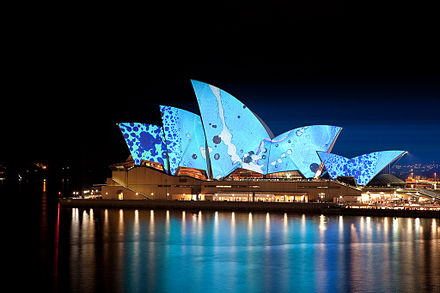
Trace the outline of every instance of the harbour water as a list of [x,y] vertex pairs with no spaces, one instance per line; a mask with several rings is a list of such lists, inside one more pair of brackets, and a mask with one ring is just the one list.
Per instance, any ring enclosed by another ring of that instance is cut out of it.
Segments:
[[438,219],[384,218],[327,216],[312,216],[292,214],[185,211],[101,209],[73,209],[60,209],[59,219],[58,276],[58,288],[64,291],[85,292],[105,291],[110,292],[365,292],[440,292],[440,231]]
[[14,274],[20,281],[14,283],[16,290],[27,284],[44,285],[49,290],[64,292],[440,292],[440,220],[432,218],[411,218],[336,216],[275,213],[226,212],[177,210],[61,208],[53,196],[40,193],[23,197],[21,222],[17,234],[24,238],[11,238],[10,244],[24,243],[24,247],[19,246],[16,254],[11,253]]

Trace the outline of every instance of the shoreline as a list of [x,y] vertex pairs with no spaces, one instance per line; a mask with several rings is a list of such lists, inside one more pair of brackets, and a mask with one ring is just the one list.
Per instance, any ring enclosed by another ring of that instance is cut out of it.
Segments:
[[61,207],[74,208],[117,208],[140,209],[195,210],[226,211],[251,212],[299,213],[304,214],[341,215],[354,216],[393,217],[430,218],[440,218],[440,211],[402,210],[380,209],[366,209],[342,208],[336,204],[332,203],[306,203],[258,202],[228,202],[206,201],[181,201],[159,200],[118,200],[96,199],[59,199]]

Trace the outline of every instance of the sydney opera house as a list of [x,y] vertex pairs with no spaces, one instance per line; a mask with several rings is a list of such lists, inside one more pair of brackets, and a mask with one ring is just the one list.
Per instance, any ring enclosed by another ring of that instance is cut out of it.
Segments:
[[330,152],[343,128],[330,125],[314,125],[298,127],[276,136],[271,131],[267,125],[250,109],[230,94],[212,85],[203,82],[191,80],[200,110],[200,115],[170,106],[160,106],[162,125],[156,125],[134,122],[118,123],[131,155],[125,162],[111,165],[112,174],[102,192],[104,198],[135,199],[205,200],[264,201],[291,202],[332,201],[336,198],[355,198],[360,196],[363,188],[386,167],[404,155],[406,151],[398,150],[377,151],[349,158]]

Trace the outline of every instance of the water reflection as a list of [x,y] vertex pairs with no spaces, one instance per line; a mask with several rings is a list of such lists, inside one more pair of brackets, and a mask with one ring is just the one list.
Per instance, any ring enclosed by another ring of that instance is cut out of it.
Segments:
[[216,291],[233,292],[290,292],[294,291],[315,292],[361,292],[372,291],[376,292],[403,291],[432,292],[440,291],[440,255],[439,224],[437,219],[378,218],[372,217],[312,216],[289,214],[223,212],[102,209],[62,209],[59,217],[59,256],[58,275],[60,289],[68,291],[103,291],[190,292]]
[[253,224],[252,226],[253,222],[252,214],[253,213],[249,212],[248,219],[248,234],[250,238],[252,235],[252,228]]

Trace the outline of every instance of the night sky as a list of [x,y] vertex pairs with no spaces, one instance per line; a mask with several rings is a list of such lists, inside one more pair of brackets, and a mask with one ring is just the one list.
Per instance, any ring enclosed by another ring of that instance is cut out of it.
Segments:
[[194,12],[184,17],[177,12],[171,14],[172,21],[166,25],[165,19],[139,20],[145,30],[133,32],[131,23],[121,27],[113,23],[101,29],[98,19],[87,25],[71,25],[47,35],[28,34],[30,47],[18,46],[8,70],[11,91],[3,95],[2,114],[3,138],[1,142],[0,165],[41,161],[58,164],[75,162],[84,166],[101,170],[110,164],[125,160],[129,153],[115,123],[132,121],[160,123],[159,104],[171,105],[199,113],[190,78],[210,83],[232,94],[260,116],[276,135],[300,126],[316,124],[329,124],[344,127],[332,152],[349,157],[380,150],[401,149],[410,152],[401,162],[440,162],[440,100],[439,49],[435,43],[434,30],[429,22],[407,22],[403,15],[388,19],[386,15],[378,16],[372,24],[366,14],[360,17],[345,14],[341,1],[332,6],[318,11],[319,21],[313,21],[315,13],[297,15],[280,8],[266,13],[265,8],[239,9],[221,21],[227,9],[201,18]]

